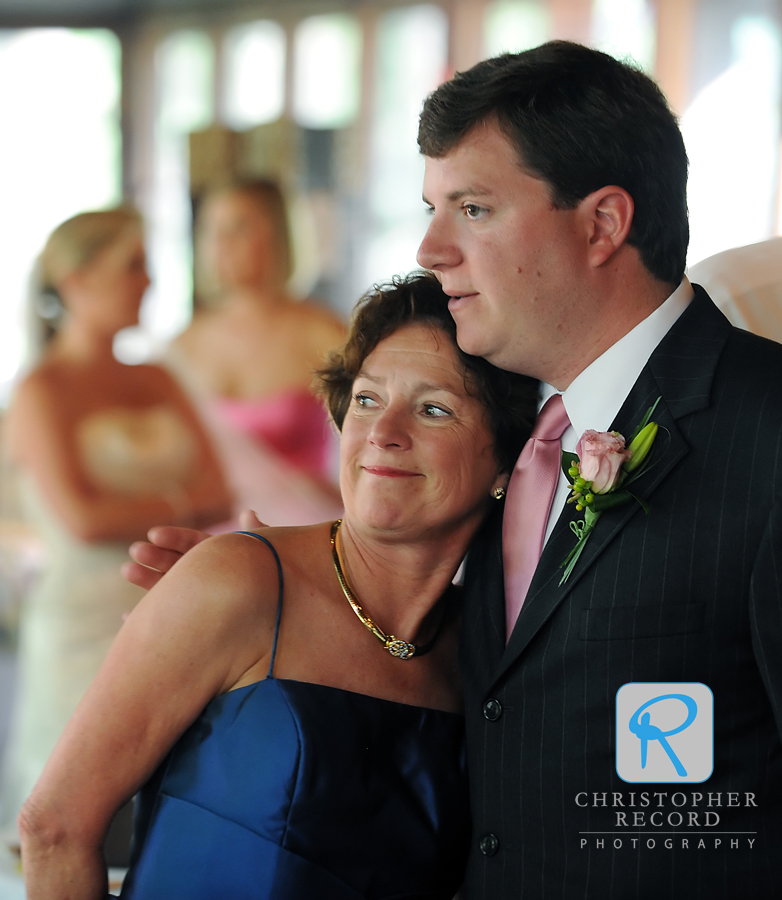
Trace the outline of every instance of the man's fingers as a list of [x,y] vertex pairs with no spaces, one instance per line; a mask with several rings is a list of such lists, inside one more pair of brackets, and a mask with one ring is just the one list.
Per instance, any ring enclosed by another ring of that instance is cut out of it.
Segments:
[[156,526],[148,532],[149,542],[143,541],[134,542],[128,550],[133,562],[125,563],[121,568],[122,576],[131,583],[148,590],[156,584],[160,579],[185,553],[210,536],[208,533],[186,528],[171,526]]
[[148,533],[147,537],[152,544],[162,549],[174,552],[181,555],[185,553],[204,540],[210,537],[209,533],[189,528],[174,526],[154,526]]
[[123,578],[127,581],[145,590],[151,589],[162,577],[162,573],[134,562],[126,562],[121,567],[121,573]]
[[171,550],[167,550],[148,542],[139,541],[130,546],[129,553],[131,559],[143,566],[153,569],[161,573],[166,573],[184,554]]
[[263,523],[261,522],[256,513],[252,510],[243,510],[239,515],[239,523],[241,528],[245,530],[252,530],[263,527],[268,527]]

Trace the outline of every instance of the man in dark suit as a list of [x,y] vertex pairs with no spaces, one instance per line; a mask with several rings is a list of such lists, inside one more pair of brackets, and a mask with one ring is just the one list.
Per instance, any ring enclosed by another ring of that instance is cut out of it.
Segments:
[[[594,50],[554,42],[524,53],[485,61],[438,88],[425,104],[418,140],[427,162],[423,194],[433,216],[419,253],[420,264],[439,273],[463,348],[501,367],[540,378],[543,401],[560,394],[569,420],[560,445],[571,452],[585,428],[631,434],[651,405],[660,427],[648,468],[632,487],[650,511],[633,502],[604,512],[566,582],[561,564],[577,541],[569,523],[584,516],[565,500],[569,487],[563,473],[545,525],[545,545],[528,588],[505,608],[516,587],[507,575],[525,551],[513,522],[523,522],[530,509],[512,510],[515,471],[504,511],[497,509],[468,554],[462,655],[474,828],[464,900],[563,898],[782,897],[782,428],[782,347],[732,328],[703,291],[683,278],[687,245],[686,156],[678,127],[657,87],[643,74]],[[672,760],[686,749],[687,710],[710,691],[713,696],[713,773],[706,739],[688,758],[706,766],[694,779]],[[623,768],[642,756],[654,755],[657,777],[628,776]],[[653,700],[627,705],[617,694],[624,686]]]
[[[465,591],[463,661],[474,832],[464,900],[571,900],[575,898],[748,898],[782,896],[782,720],[782,503],[782,347],[733,329],[704,293],[683,278],[687,245],[686,156],[678,127],[657,87],[641,73],[601,53],[568,43],[551,43],[524,53],[485,61],[438,88],[425,104],[418,141],[426,159],[424,194],[433,216],[418,259],[442,278],[463,350],[542,381],[542,400],[561,404],[570,422],[555,442],[571,452],[584,429],[631,434],[652,404],[659,431],[646,470],[632,485],[648,512],[635,502],[604,511],[567,581],[560,566],[577,540],[569,525],[581,515],[566,500],[568,485],[562,477],[541,525],[542,554],[528,587],[510,578],[510,601],[506,609],[505,578],[529,552],[516,527],[532,508],[511,509],[518,472],[511,479],[507,511],[499,503],[469,552]],[[164,570],[177,554],[146,546],[136,558]],[[157,543],[182,552],[198,537],[164,530]]]

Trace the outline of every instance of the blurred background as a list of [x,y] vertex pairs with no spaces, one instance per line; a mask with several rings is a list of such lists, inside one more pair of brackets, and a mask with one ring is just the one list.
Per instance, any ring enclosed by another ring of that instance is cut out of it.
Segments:
[[145,215],[152,287],[145,298],[140,327],[119,335],[116,352],[128,363],[145,358],[189,324],[193,304],[192,205],[206,184],[231,176],[271,175],[282,181],[292,202],[297,264],[294,279],[297,294],[312,293],[345,314],[371,282],[414,267],[416,248],[426,223],[420,195],[422,168],[415,141],[417,116],[424,96],[452,73],[499,51],[523,49],[551,38],[574,39],[635,60],[658,80],[681,120],[691,161],[692,263],[728,247],[763,239],[779,232],[780,60],[781,4],[775,0],[445,0],[425,4],[384,0],[288,0],[279,3],[231,0],[0,0],[0,407],[26,358],[24,308],[31,263],[54,225],[76,212],[131,200]]
[[[31,272],[48,234],[61,221],[81,211],[131,203],[144,214],[151,285],[144,298],[138,325],[121,330],[114,340],[114,356],[127,365],[160,358],[209,298],[194,262],[194,217],[207,190],[235,179],[271,178],[283,188],[289,204],[294,266],[289,286],[290,297],[314,296],[343,319],[370,284],[411,269],[427,222],[421,197],[423,164],[416,147],[417,118],[425,95],[455,72],[500,52],[521,50],[555,38],[573,39],[635,62],[659,82],[681,122],[690,161],[691,265],[729,248],[782,234],[780,206],[780,115],[782,4],[779,0],[442,0],[423,3],[393,0],[0,0],[0,428],[15,383],[31,364],[36,350],[29,326]],[[9,478],[0,464],[0,752],[5,742],[14,687],[16,621],[21,603],[44,566],[45,552],[34,532],[20,527]],[[288,469],[285,477],[261,477],[265,492],[275,480],[290,487],[295,478]],[[5,895],[21,898],[18,877]]]

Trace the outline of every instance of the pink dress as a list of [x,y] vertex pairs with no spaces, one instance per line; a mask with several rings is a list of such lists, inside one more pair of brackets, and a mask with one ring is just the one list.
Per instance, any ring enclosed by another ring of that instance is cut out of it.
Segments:
[[292,466],[317,477],[329,477],[331,435],[327,413],[321,401],[305,390],[295,389],[276,394],[271,397],[255,400],[222,397],[215,400],[215,409],[219,417],[225,422],[276,452]]
[[[305,525],[340,517],[342,510],[333,493],[324,489],[324,483],[333,480],[332,463],[336,458],[336,440],[323,404],[307,391],[293,390],[258,400],[214,397],[202,409],[236,499],[235,513],[252,508],[267,525]],[[235,519],[209,530],[216,533],[238,528]]]

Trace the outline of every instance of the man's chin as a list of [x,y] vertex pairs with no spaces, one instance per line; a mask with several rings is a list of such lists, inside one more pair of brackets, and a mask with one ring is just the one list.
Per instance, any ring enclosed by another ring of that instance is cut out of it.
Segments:
[[482,357],[494,365],[499,365],[495,360],[500,354],[488,342],[485,337],[475,333],[467,328],[460,328],[457,321],[457,333],[456,338],[458,346],[463,352],[469,355]]
[[465,324],[461,324],[458,318],[454,316],[456,323],[456,338],[457,344],[463,352],[473,356],[483,356],[488,359],[487,353],[491,352],[485,339],[480,334],[476,334],[474,330]]
[[524,369],[524,363],[516,359],[503,348],[492,347],[486,340],[481,341],[477,335],[470,335],[466,330],[462,331],[457,326],[457,343],[460,349],[468,355],[481,357],[499,369],[524,375],[530,374]]

